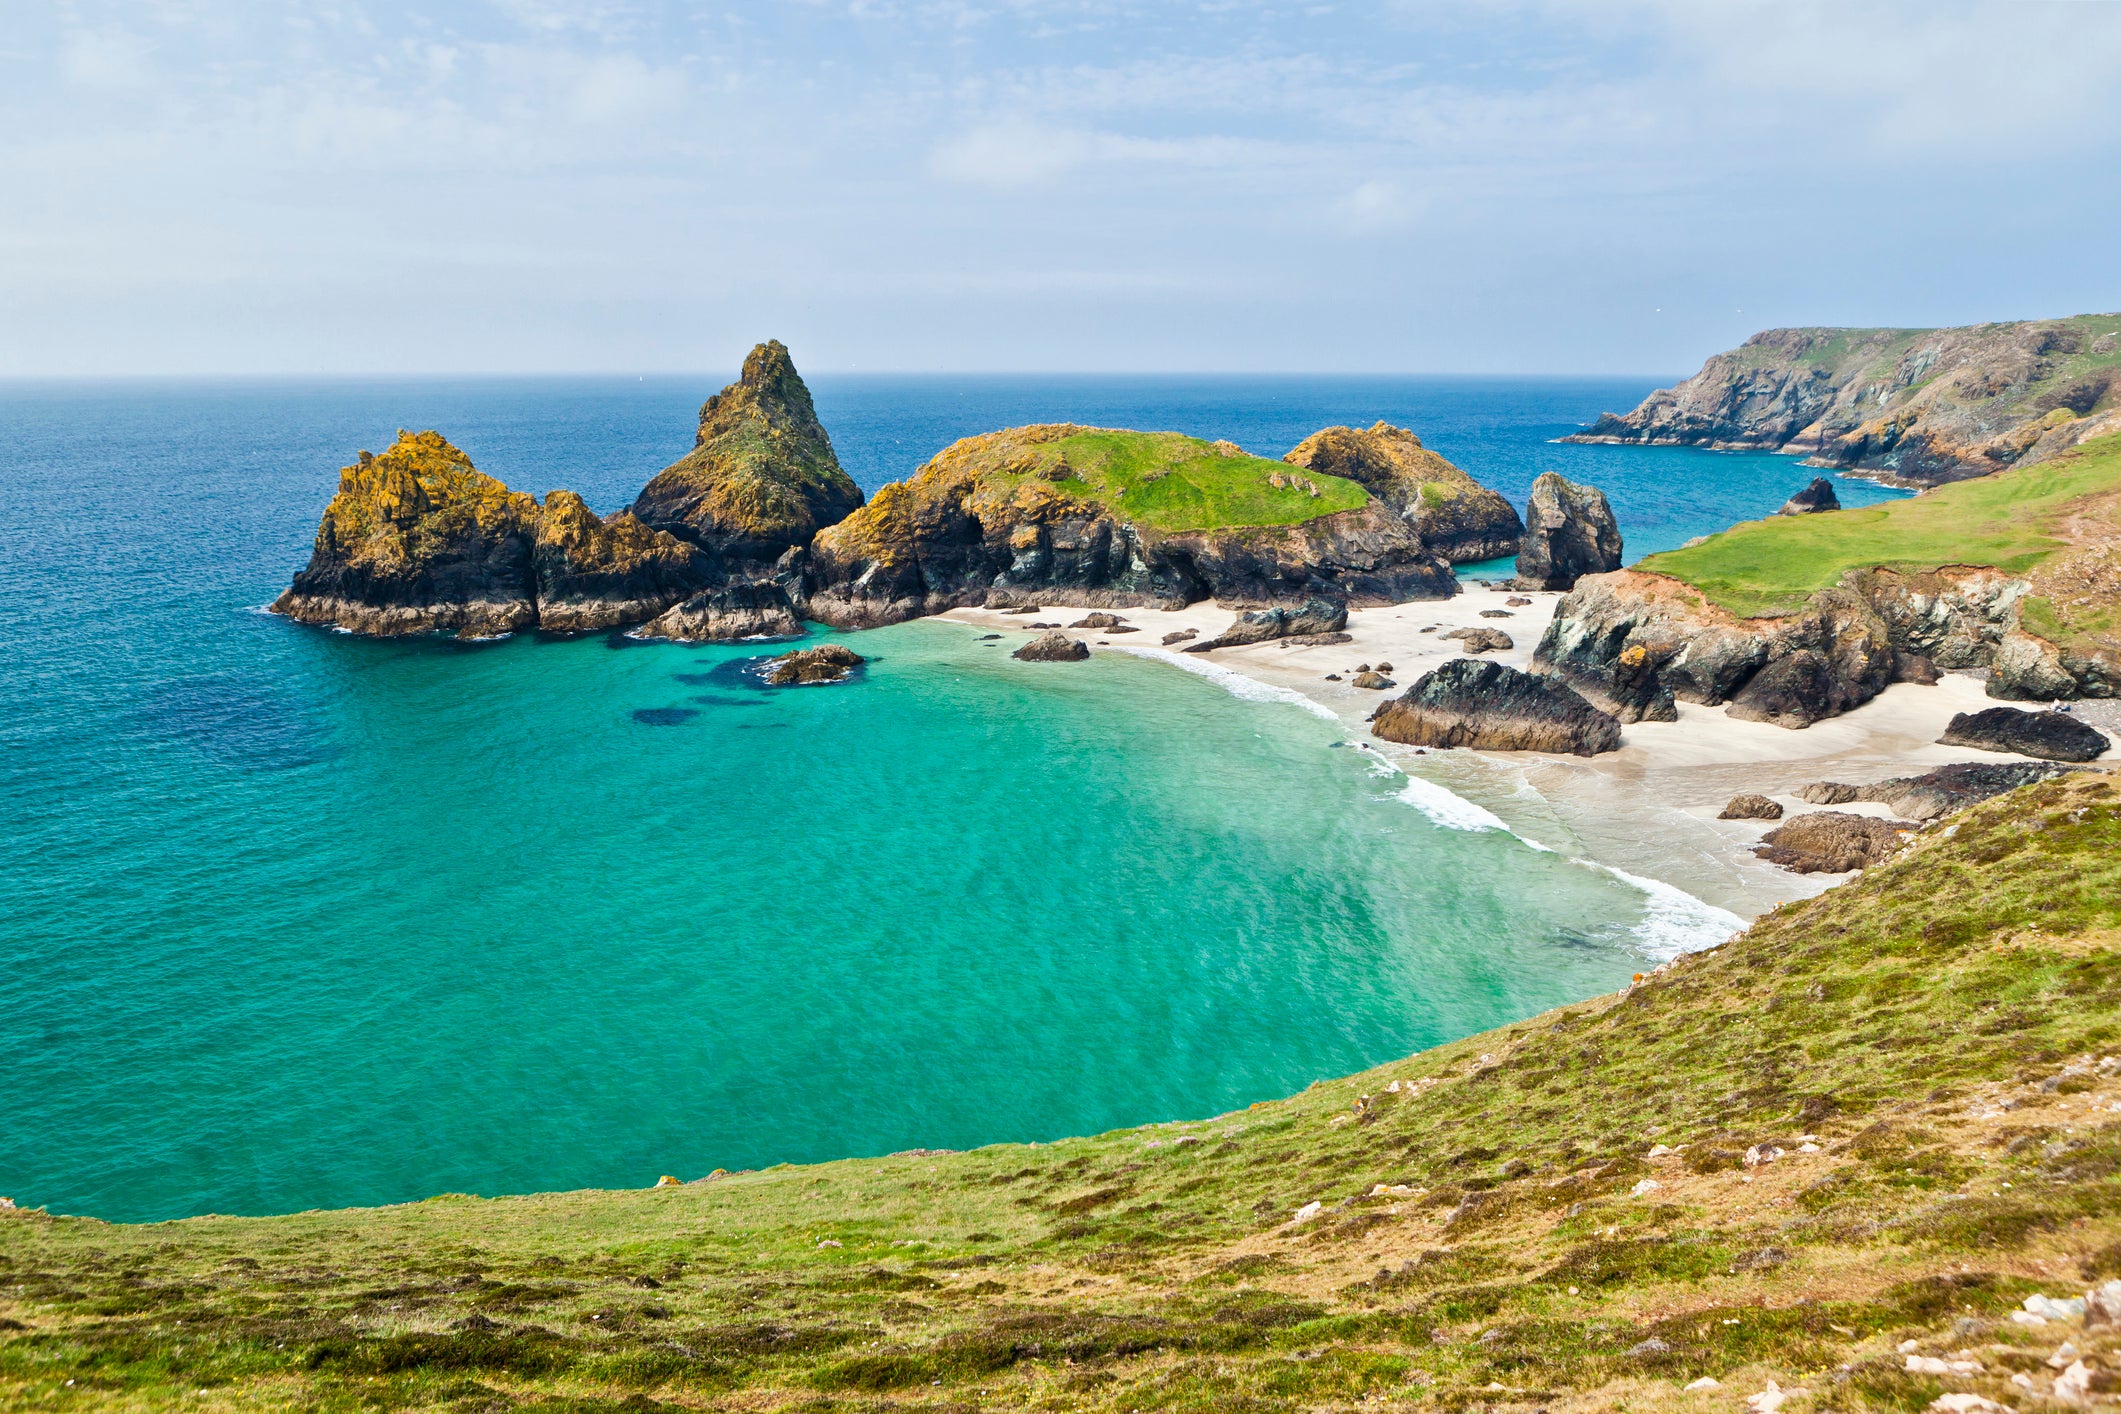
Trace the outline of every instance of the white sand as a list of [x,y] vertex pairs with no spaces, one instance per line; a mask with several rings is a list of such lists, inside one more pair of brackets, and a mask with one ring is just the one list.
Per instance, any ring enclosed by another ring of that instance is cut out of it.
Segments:
[[[1524,669],[1560,595],[1470,587],[1456,598],[1352,611],[1347,645],[1292,647],[1273,642],[1194,655],[1262,684],[1294,691],[1343,722],[1351,739],[1491,813],[1528,840],[1667,885],[1748,918],[1776,903],[1817,893],[1841,876],[1796,876],[1758,861],[1749,850],[1773,823],[1714,819],[1730,796],[1752,791],[1776,798],[1790,815],[1812,809],[1790,792],[1819,779],[1864,783],[1957,761],[2021,759],[1935,745],[1951,715],[1994,705],[1973,676],[1949,674],[1936,686],[1896,685],[1863,708],[1800,731],[1728,718],[1723,709],[1679,704],[1680,721],[1629,725],[1622,749],[1593,758],[1415,749],[1370,738],[1365,721],[1378,704],[1461,649],[1440,634],[1457,627],[1499,627],[1516,641],[1512,649],[1486,655]],[[1233,612],[1205,602],[1174,612],[1140,609],[1115,610],[1138,634],[1075,631],[1096,650],[1164,654],[1162,635],[1189,627],[1208,639],[1231,624]],[[1032,616],[968,608],[945,616],[953,620],[1028,636],[1030,622],[1071,624],[1090,610],[1052,606]],[[1352,687],[1353,669],[1389,662],[1396,687],[1380,693]],[[1512,596],[1533,600],[1502,618],[1481,616]],[[1882,806],[1852,805],[1836,808],[1885,815]]]

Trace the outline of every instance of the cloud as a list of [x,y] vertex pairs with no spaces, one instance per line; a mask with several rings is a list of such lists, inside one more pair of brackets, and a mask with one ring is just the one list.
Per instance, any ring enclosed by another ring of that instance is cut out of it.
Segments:
[[1288,159],[1288,145],[1219,136],[1173,139],[1148,138],[1103,131],[1054,127],[1033,122],[1009,121],[978,126],[940,141],[933,150],[928,163],[930,173],[947,181],[997,188],[1024,187],[1045,184],[1083,168],[1098,166],[1237,168]]

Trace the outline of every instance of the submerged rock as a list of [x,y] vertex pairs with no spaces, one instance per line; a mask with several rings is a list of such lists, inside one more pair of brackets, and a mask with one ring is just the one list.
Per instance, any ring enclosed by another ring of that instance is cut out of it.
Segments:
[[1998,707],[1953,716],[1939,744],[2026,755],[2052,761],[2083,762],[2094,760],[2108,750],[2111,743],[2105,735],[2071,715],[2056,711],[2031,712],[2009,707]]
[[465,637],[493,636],[531,627],[537,623],[537,592],[533,550],[539,508],[535,500],[476,470],[467,456],[435,431],[403,432],[380,457],[362,451],[354,465],[341,469],[339,487],[321,518],[309,564],[270,608],[297,621],[381,637],[451,630]]
[[1282,459],[1292,465],[1354,480],[1382,499],[1414,527],[1426,547],[1454,564],[1499,558],[1517,553],[1523,532],[1523,522],[1504,496],[1479,484],[1464,471],[1424,446],[1411,431],[1380,421],[1365,430],[1336,425],[1311,435]]
[[1808,485],[1793,495],[1775,514],[1789,516],[1837,511],[1841,508],[1833,483],[1825,477],[1815,477]]
[[1775,820],[1782,818],[1784,811],[1780,804],[1765,796],[1753,793],[1745,793],[1732,797],[1717,817],[1724,820],[1744,819]]
[[1408,745],[1559,752],[1587,756],[1616,749],[1621,745],[1620,724],[1556,679],[1521,672],[1490,660],[1457,658],[1424,675],[1404,695],[1383,705],[1372,719],[1372,735]]
[[1766,861],[1799,873],[1827,872],[1840,873],[1860,869],[1883,860],[1899,850],[1916,827],[1907,823],[1836,811],[1818,811],[1799,815],[1766,835],[1754,852]]
[[1615,519],[1603,493],[1593,487],[1573,483],[1552,472],[1542,473],[1533,484],[1526,512],[1523,541],[1517,557],[1517,579],[1520,587],[1548,590],[1571,590],[1582,576],[1619,570],[1624,546]]
[[1323,597],[1313,597],[1298,606],[1277,605],[1243,614],[1218,636],[1189,645],[1185,651],[1198,652],[1294,637],[1317,639],[1337,633],[1345,627],[1348,615],[1345,602]]
[[1014,659],[1030,662],[1059,662],[1082,661],[1091,655],[1086,645],[1057,630],[1043,634],[1019,647],[1011,655]]
[[635,637],[684,641],[735,641],[748,639],[801,637],[804,628],[785,590],[771,582],[741,582],[699,593],[674,606],[636,631]]
[[648,482],[631,508],[642,522],[697,545],[713,557],[723,577],[760,577],[788,551],[806,546],[818,530],[836,524],[865,503],[861,491],[840,466],[808,392],[783,344],[770,341],[757,345],[746,358],[739,379],[702,405],[694,449]]
[[815,685],[842,681],[867,660],[842,644],[828,644],[797,650],[771,660],[764,676],[767,682],[776,686]]

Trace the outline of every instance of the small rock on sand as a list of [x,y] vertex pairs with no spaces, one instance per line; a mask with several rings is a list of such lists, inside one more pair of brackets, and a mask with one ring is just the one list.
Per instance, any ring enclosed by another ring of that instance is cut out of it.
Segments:
[[1122,620],[1116,615],[1105,612],[1094,612],[1068,626],[1074,629],[1112,629],[1121,624]]
[[1484,609],[1477,612],[1482,618],[1498,618],[1513,617],[1514,615],[1509,609]]
[[1388,689],[1394,685],[1392,680],[1375,671],[1367,671],[1359,674],[1353,679],[1353,685],[1359,688],[1378,690]]
[[1197,630],[1190,628],[1165,634],[1162,638],[1163,645],[1168,646],[1189,640],[1197,637]]
[[1507,607],[1522,607],[1530,605],[1533,601],[1529,597],[1521,596],[1511,596],[1504,601]]
[[1784,812],[1782,806],[1765,796],[1752,793],[1745,793],[1732,797],[1717,818],[1726,820],[1745,819],[1776,820],[1782,818]]
[[1514,641],[1510,635],[1499,630],[1481,627],[1458,628],[1442,635],[1443,639],[1462,641],[1466,652],[1476,654],[1492,651],[1505,651],[1514,648]]

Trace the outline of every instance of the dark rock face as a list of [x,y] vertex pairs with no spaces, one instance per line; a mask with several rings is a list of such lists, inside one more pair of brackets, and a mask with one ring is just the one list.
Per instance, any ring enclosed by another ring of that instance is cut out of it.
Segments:
[[1819,782],[1802,787],[1795,793],[1811,804],[1834,805],[1858,801],[1883,803],[1898,816],[1915,821],[1929,821],[2024,785],[2066,774],[2076,767],[2042,762],[2014,762],[2006,763],[1953,763],[1919,775],[1889,779],[1864,787],[1835,782]]
[[818,685],[842,681],[867,660],[840,644],[826,644],[812,648],[797,650],[773,659],[764,675],[767,682],[776,686]]
[[1816,477],[1804,488],[1795,494],[1777,511],[1777,515],[1788,516],[1836,511],[1841,508],[1835,489],[1826,477]]
[[1408,745],[1559,752],[1588,756],[1619,748],[1621,741],[1620,724],[1564,684],[1550,678],[1521,672],[1492,661],[1459,657],[1422,676],[1404,695],[1381,706],[1372,719],[1372,735]]
[[1344,628],[1348,617],[1346,603],[1333,599],[1314,597],[1295,607],[1279,605],[1243,614],[1227,629],[1215,638],[1190,644],[1184,651],[1197,652],[1293,637],[1315,637],[1337,633]]
[[538,516],[536,500],[476,471],[468,457],[435,432],[403,433],[381,457],[362,452],[355,465],[341,469],[339,489],[322,516],[310,562],[271,609],[301,622],[382,637],[451,630],[465,637],[496,636],[537,624],[537,579],[532,554]]
[[1997,707],[1970,714],[1955,714],[1940,740],[1941,744],[2026,755],[2052,761],[2081,762],[2094,760],[2110,748],[2110,740],[2093,727],[2067,714],[2053,711],[2031,712],[2009,707]]
[[1717,817],[1724,820],[1744,819],[1775,820],[1781,819],[1784,813],[1780,804],[1765,796],[1752,793],[1746,793],[1732,797]]
[[1169,532],[1121,515],[1102,500],[1046,478],[1020,474],[1045,445],[1091,430],[1070,425],[1024,427],[962,440],[938,455],[910,480],[885,486],[861,511],[819,533],[811,545],[803,580],[810,616],[841,627],[874,627],[959,607],[1029,601],[1097,608],[1178,608],[1209,597],[1236,607],[1295,602],[1317,595],[1370,604],[1452,596],[1457,586],[1448,563],[1423,547],[1417,531],[1378,497],[1363,506],[1292,524]]
[[1853,871],[1877,863],[1899,850],[1915,827],[1903,822],[1885,821],[1845,812],[1819,811],[1799,815],[1765,836],[1754,852],[1768,862],[1799,873],[1837,873]]
[[2121,656],[2110,652],[2080,654],[2026,632],[2014,630],[2004,634],[1993,652],[1986,693],[2001,700],[2050,701],[2080,698],[2108,698],[2121,696]]
[[1014,651],[1010,657],[1027,662],[1069,662],[1085,660],[1091,655],[1087,646],[1061,632],[1052,631],[1028,642]]
[[702,550],[665,532],[652,530],[628,511],[599,519],[574,492],[557,489],[548,495],[538,517],[534,548],[540,628],[570,632],[604,629],[651,619],[712,581],[712,561]]
[[694,450],[648,482],[631,509],[642,522],[699,546],[714,558],[722,578],[758,576],[788,551],[806,546],[818,530],[836,523],[863,505],[862,492],[841,468],[807,390],[784,346],[773,340],[756,346],[746,358],[739,380],[712,397],[702,406]]
[[1313,434],[1284,457],[1289,464],[1357,481],[1412,524],[1425,546],[1453,564],[1499,558],[1518,552],[1524,522],[1503,496],[1478,484],[1461,469],[1424,447],[1414,433],[1380,421],[1365,431],[1338,425]]
[[702,592],[675,605],[635,632],[637,637],[683,641],[733,641],[749,639],[801,637],[803,630],[801,620],[784,590],[771,582],[741,582]]
[[1517,559],[1517,576],[1521,587],[1555,590],[1571,590],[1581,576],[1619,570],[1623,547],[1616,521],[1603,493],[1550,472],[1541,474],[1533,484],[1525,518],[1525,531]]
[[1481,627],[1467,627],[1452,630],[1442,635],[1442,639],[1460,641],[1468,654],[1478,654],[1494,651],[1506,651],[1514,648],[1514,640],[1509,634],[1500,630]]

